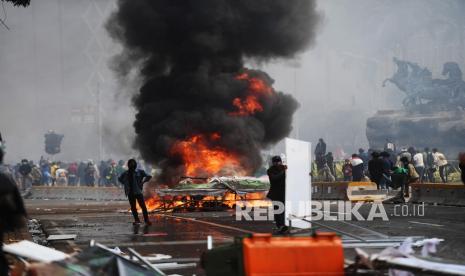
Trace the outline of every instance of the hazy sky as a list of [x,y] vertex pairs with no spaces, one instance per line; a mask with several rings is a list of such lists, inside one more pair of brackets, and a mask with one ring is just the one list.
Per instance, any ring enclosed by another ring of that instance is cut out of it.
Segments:
[[[0,26],[0,130],[7,141],[8,160],[16,160],[23,157],[38,160],[44,153],[44,133],[51,128],[64,134],[63,153],[54,158],[76,159],[120,157],[132,154],[131,145],[133,113],[128,95],[138,90],[133,82],[119,83],[109,68],[112,56],[118,51],[118,46],[109,39],[104,27],[107,17],[115,7],[113,0],[34,0],[29,8],[15,8],[5,3],[6,19],[10,31]],[[448,0],[344,0],[324,0],[317,3],[324,17],[315,46],[292,60],[276,60],[269,64],[260,64],[250,61],[250,66],[265,69],[275,80],[276,89],[295,95],[301,105],[296,117],[294,137],[314,142],[320,137],[326,138],[330,150],[340,146],[348,153],[367,145],[365,130],[366,119],[378,110],[400,108],[403,94],[392,86],[381,88],[381,82],[396,70],[391,60],[393,56],[411,60],[431,69],[434,77],[439,78],[443,62],[456,61],[465,70],[465,19],[465,2]],[[101,152],[99,145],[99,133],[103,136]],[[99,118],[103,127],[98,129]],[[5,18],[0,9],[0,18]]]

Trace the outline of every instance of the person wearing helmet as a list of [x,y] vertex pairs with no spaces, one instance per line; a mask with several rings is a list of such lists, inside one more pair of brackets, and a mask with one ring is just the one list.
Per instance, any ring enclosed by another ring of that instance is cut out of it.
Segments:
[[[280,156],[274,156],[272,159],[272,165],[267,171],[268,176],[270,181],[270,188],[267,197],[273,201],[273,202],[284,206],[285,198],[286,174],[287,166],[283,165],[282,160]],[[274,217],[275,222],[278,229],[278,233],[283,234],[287,232],[289,228],[285,224],[285,211],[278,213],[275,212]],[[276,205],[277,204],[273,204],[276,211],[278,209]]]

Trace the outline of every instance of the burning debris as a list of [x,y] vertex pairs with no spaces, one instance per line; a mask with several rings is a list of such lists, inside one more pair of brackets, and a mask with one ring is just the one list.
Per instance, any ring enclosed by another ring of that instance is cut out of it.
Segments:
[[320,17],[316,11],[315,1],[305,0],[260,0],[256,1],[240,0],[233,1],[221,0],[181,1],[119,0],[117,10],[112,16],[107,25],[110,34],[125,47],[116,59],[118,72],[123,79],[135,72],[144,81],[140,91],[134,98],[134,104],[138,112],[134,125],[136,133],[135,145],[144,159],[162,169],[157,183],[172,185],[183,175],[208,177],[213,175],[240,176],[253,174],[262,164],[260,151],[279,141],[289,134],[292,129],[292,117],[299,105],[294,98],[272,88],[273,80],[264,72],[245,68],[245,59],[251,59],[261,62],[278,58],[290,58],[307,48],[314,41],[315,29]]
[[269,187],[269,183],[260,178],[242,177],[221,177],[217,178],[213,178],[207,183],[195,183],[190,179],[185,179],[173,188],[159,189],[146,200],[146,204],[147,208],[150,212],[169,211],[177,212],[182,211],[216,211],[229,209],[238,206],[243,207],[247,206],[254,207],[260,207],[271,206],[271,202],[266,197],[267,192]]
[[239,175],[244,175],[248,173],[241,167],[241,163],[239,157],[218,146],[212,145],[210,141],[219,141],[221,138],[220,134],[214,133],[210,135],[196,135],[191,137],[184,141],[177,141],[172,145],[171,154],[174,156],[179,156],[182,160],[184,164],[185,175],[203,175],[206,173],[210,175],[226,174],[230,172],[234,172]]

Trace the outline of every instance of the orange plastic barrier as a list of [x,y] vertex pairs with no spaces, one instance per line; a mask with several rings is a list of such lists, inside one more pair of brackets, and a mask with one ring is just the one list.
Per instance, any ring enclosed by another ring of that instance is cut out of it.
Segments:
[[243,249],[244,271],[246,276],[299,275],[344,275],[344,260],[342,242],[340,238],[334,233],[320,233],[312,237],[272,237],[271,234],[255,234],[250,238],[243,238]]

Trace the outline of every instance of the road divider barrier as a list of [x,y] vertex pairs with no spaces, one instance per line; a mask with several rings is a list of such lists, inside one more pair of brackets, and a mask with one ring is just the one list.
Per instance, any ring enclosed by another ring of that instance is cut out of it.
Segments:
[[350,182],[317,182],[312,185],[316,185],[320,191],[320,192],[316,194],[312,194],[312,199],[317,200],[348,200],[347,195],[347,190],[349,183]]
[[31,199],[50,199],[73,200],[94,200],[103,201],[122,200],[126,200],[123,188],[113,187],[52,187],[34,186],[29,193],[28,192],[26,198]]
[[387,195],[387,191],[381,191],[377,190],[376,184],[371,182],[313,182],[312,185],[312,200],[331,200],[354,201],[369,201],[367,202],[380,201],[386,199]]
[[350,182],[347,191],[347,196],[350,201],[365,202],[380,202],[386,199],[388,195],[388,190],[378,190],[376,183],[370,182]]
[[410,200],[411,203],[422,203],[443,205],[460,206],[465,206],[465,185],[459,184],[429,184],[412,184],[411,186],[412,196]]

